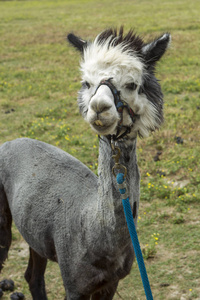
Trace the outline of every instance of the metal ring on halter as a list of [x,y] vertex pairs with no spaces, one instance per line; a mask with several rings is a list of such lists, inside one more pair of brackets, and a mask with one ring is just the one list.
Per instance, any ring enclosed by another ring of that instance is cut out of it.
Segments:
[[116,178],[117,174],[115,173],[115,169],[119,169],[123,170],[124,178],[126,178],[127,174],[127,168],[121,164],[117,163],[113,166],[112,171],[113,174]]

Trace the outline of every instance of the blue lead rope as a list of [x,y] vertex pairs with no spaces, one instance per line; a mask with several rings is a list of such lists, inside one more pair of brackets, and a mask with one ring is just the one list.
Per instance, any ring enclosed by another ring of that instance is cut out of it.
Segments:
[[149,282],[148,277],[145,266],[138,238],[133,218],[132,211],[129,200],[129,198],[126,194],[126,187],[125,183],[124,174],[122,173],[118,173],[116,177],[119,188],[119,190],[122,196],[122,201],[127,224],[132,242],[134,249],[135,255],[137,260],[140,273],[142,279],[143,285],[145,291],[146,297],[147,300],[153,300],[153,298]]

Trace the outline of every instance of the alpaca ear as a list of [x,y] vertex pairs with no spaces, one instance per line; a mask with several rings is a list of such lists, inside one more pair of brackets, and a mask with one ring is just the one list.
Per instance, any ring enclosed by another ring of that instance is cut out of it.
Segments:
[[160,37],[156,39],[152,42],[147,44],[142,47],[142,52],[144,56],[146,63],[152,65],[150,64],[155,64],[163,55],[169,46],[171,40],[171,36],[169,33],[165,33]]
[[67,38],[69,42],[70,43],[77,49],[81,52],[83,52],[84,48],[87,46],[87,42],[76,36],[72,33],[71,33],[69,34],[68,34]]

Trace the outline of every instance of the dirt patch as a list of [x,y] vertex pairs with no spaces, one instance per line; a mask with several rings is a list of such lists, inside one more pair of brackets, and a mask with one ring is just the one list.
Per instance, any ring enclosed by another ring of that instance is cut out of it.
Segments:
[[17,244],[16,246],[12,248],[12,246],[9,252],[9,259],[16,259],[16,253],[17,251],[17,256],[23,257],[24,258],[28,258],[29,256],[29,247],[27,243],[23,240],[18,243]]

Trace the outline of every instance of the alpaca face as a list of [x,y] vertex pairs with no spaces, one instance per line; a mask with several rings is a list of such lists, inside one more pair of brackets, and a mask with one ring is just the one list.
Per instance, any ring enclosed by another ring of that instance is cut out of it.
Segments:
[[159,127],[163,120],[162,105],[162,93],[159,85],[154,75],[155,62],[164,54],[171,37],[167,34],[148,44],[144,44],[142,40],[131,32],[124,36],[121,28],[118,35],[116,31],[110,30],[105,31],[96,37],[93,43],[88,43],[72,35],[68,36],[70,42],[80,50],[83,54],[81,63],[82,81],[82,87],[79,93],[78,102],[80,111],[85,119],[96,133],[102,135],[111,135],[116,134],[117,128],[120,118],[119,114],[115,106],[113,94],[108,86],[102,85],[97,89],[100,82],[111,78],[112,83],[120,93],[120,97],[128,104],[137,116],[134,125],[127,110],[123,109],[123,126],[131,127],[130,137],[135,137],[138,133],[142,136],[147,136],[149,132],[154,130]]
[[[96,92],[96,89],[101,80],[112,78],[111,81],[120,93],[120,97],[127,102],[136,114],[142,109],[138,102],[138,90],[142,82],[143,70],[143,65],[140,59],[135,56],[122,52],[120,47],[110,47],[109,49],[107,44],[101,45],[95,42],[86,48],[81,66],[83,87],[79,95],[79,105],[84,108],[84,113],[83,115],[85,119],[97,133],[102,135],[115,134],[118,123],[120,118],[114,103],[114,98],[109,88],[104,85],[99,87]],[[126,110],[123,111],[123,125],[130,126],[132,122]]]

